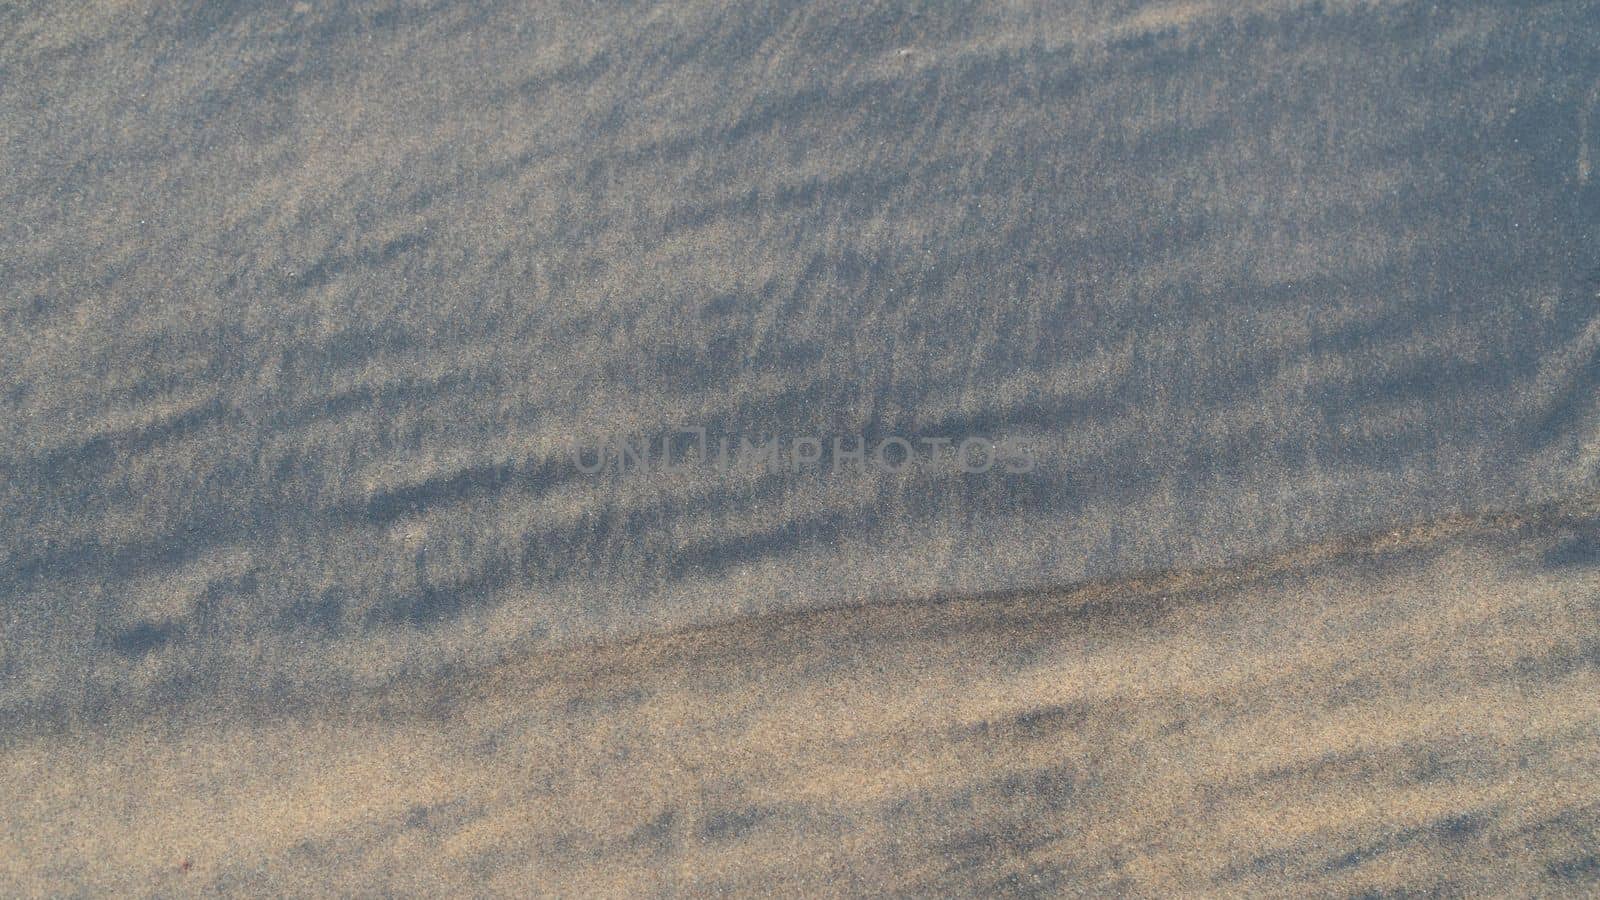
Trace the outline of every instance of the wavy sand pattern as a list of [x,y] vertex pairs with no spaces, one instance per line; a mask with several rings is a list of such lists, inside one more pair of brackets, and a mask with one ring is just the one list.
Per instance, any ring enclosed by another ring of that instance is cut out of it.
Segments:
[[[1590,2],[908,3],[133,2],[0,7],[0,652],[0,893],[487,891],[704,892],[1303,892],[1578,893],[1594,889],[1595,529],[1588,503],[1600,490],[1600,5]],[[964,474],[946,460],[903,471],[582,475],[567,444],[602,431],[660,437],[685,424],[732,436],[1008,437],[1036,450],[1027,474]]]

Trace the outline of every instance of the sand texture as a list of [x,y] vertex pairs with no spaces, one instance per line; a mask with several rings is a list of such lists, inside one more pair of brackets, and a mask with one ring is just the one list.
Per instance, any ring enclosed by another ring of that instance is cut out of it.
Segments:
[[[1150,893],[1583,893],[1595,882],[1596,535],[1591,506],[1600,483],[1600,3],[1309,0],[1016,2],[244,2],[20,0],[0,8],[0,895],[153,894],[219,888],[230,894]],[[721,469],[693,452],[677,471],[585,473],[571,446],[608,435],[681,443],[685,427],[738,441],[818,439],[816,463]],[[970,472],[937,444],[975,437],[1028,447],[1027,470]],[[901,471],[844,466],[832,440],[934,447]]]
[[29,735],[0,751],[0,791],[10,818],[0,836],[0,882],[21,893],[462,896],[990,895],[1579,896],[1600,887],[1600,502],[1479,521],[1461,521],[1299,551],[1239,569],[1187,572],[1086,586],[1066,593],[894,604],[772,616],[509,663],[489,670],[407,683],[336,711],[194,709],[159,724],[133,720],[83,733]]

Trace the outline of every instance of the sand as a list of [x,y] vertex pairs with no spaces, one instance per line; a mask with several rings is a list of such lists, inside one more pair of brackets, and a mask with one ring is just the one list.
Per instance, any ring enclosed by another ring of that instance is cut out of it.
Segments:
[[1318,895],[1543,896],[1586,893],[1600,878],[1600,632],[1600,505],[1591,502],[1478,521],[1459,521],[1307,549],[1239,569],[1184,572],[1087,586],[1065,593],[858,607],[763,618],[518,661],[490,669],[405,683],[349,707],[301,711],[195,709],[175,719],[13,739],[0,752],[0,792],[9,816],[0,838],[0,879],[10,893],[605,896],[722,895]]
[[[1595,891],[1595,498],[1600,493],[1600,4],[1309,0],[933,3],[857,0],[632,3],[374,0],[272,4],[139,0],[70,5],[27,0],[0,9],[0,895],[877,894],[1583,893]],[[606,434],[660,442],[690,428],[733,441],[817,442],[815,462],[724,470],[700,455],[676,471],[582,472],[571,445]],[[836,468],[835,440],[936,448],[904,469]],[[1027,447],[1029,467],[968,472],[949,450],[972,438]]]

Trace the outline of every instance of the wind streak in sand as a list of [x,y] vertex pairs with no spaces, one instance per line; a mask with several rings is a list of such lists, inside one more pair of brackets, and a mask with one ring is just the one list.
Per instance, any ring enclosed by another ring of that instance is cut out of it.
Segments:
[[75,889],[140,894],[219,888],[241,892],[688,892],[993,891],[1018,893],[1434,890],[1475,893],[1584,891],[1600,880],[1600,712],[1593,701],[1600,686],[1600,506],[1589,502],[1332,544],[1231,571],[1158,576],[1050,594],[837,609],[767,618],[524,660],[443,683],[412,684],[318,715],[219,714],[215,722],[113,726],[87,736],[40,735],[11,742],[0,758],[0,886],[9,894]]

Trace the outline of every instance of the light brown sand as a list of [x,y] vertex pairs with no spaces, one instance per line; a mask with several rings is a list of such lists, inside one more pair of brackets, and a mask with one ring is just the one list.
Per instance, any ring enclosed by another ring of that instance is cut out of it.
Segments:
[[91,735],[40,734],[11,742],[0,756],[0,892],[141,895],[227,890],[238,893],[591,895],[929,893],[1319,894],[1402,889],[1453,895],[1582,893],[1600,880],[1600,592],[1594,549],[1600,521],[1593,503],[1316,547],[1240,570],[1174,574],[1055,593],[811,612],[554,655],[362,698],[358,707],[305,715],[196,710],[184,726],[111,725]]

